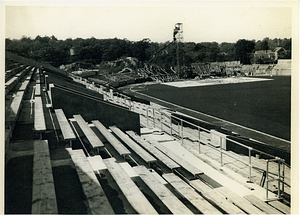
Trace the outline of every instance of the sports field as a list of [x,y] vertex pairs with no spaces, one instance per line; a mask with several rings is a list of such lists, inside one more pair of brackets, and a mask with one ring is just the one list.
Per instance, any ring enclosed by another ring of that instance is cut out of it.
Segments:
[[[213,80],[218,84],[197,84],[193,83],[189,85],[185,83],[181,83],[181,87],[177,87],[178,83],[168,84],[161,84],[149,85],[147,90],[140,92],[149,95],[193,110],[204,113],[238,124],[281,138],[290,140],[291,108],[291,76],[270,76],[268,77],[261,77],[256,81],[228,82]],[[250,78],[255,80],[255,77]]]

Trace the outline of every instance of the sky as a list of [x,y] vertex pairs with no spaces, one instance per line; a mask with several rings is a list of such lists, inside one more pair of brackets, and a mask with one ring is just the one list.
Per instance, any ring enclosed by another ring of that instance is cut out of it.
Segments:
[[243,1],[235,2],[225,1],[221,2],[217,1],[210,2],[204,1],[111,1],[101,1],[90,3],[85,3],[77,1],[70,3],[59,3],[23,2],[7,4],[5,8],[5,38],[16,39],[20,39],[23,35],[34,39],[37,35],[44,36],[54,36],[59,39],[75,38],[79,37],[84,39],[94,37],[98,39],[115,38],[137,41],[148,38],[153,42],[162,42],[171,41],[173,36],[173,30],[176,23],[183,23],[183,41],[188,42],[235,42],[239,39],[256,40],[261,40],[268,36],[270,39],[279,38],[292,38],[293,15],[294,11],[290,5],[283,1],[275,3],[270,1],[258,2],[260,1],[250,2]]

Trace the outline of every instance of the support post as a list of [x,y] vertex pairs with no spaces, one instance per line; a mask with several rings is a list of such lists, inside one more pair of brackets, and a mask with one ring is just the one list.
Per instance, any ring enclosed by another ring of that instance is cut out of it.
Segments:
[[199,155],[201,152],[200,145],[201,145],[200,132],[200,127],[198,125],[198,132],[199,146]]
[[146,109],[147,111],[146,115],[147,119],[147,127],[149,127],[148,122],[148,112],[149,112],[148,108]]
[[162,130],[162,113],[160,109],[160,116],[161,128],[161,132]]
[[251,176],[252,167],[251,154],[252,148],[251,147],[247,148],[249,149],[249,182],[252,182],[252,174]]
[[223,155],[222,142],[222,137],[220,137],[220,155],[221,163],[221,167],[223,167]]
[[153,126],[155,129],[155,109],[153,107]]
[[266,160],[266,198],[268,201],[268,184],[269,180],[268,173],[269,175],[268,170],[269,160]]
[[183,145],[183,122],[181,118],[181,139]]
[[280,186],[281,179],[280,172],[281,158],[278,162],[278,198],[280,198],[281,197]]
[[172,136],[172,116],[170,114],[170,132]]
[[284,188],[285,182],[284,184],[285,180],[285,163],[284,165],[285,160],[283,160],[282,165],[283,163],[283,167],[282,170],[283,168],[282,177],[282,190],[284,194]]

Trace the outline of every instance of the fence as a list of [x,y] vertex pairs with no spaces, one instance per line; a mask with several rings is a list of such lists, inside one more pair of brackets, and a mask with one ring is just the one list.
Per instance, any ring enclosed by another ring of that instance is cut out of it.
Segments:
[[[252,182],[252,157],[253,151],[260,154],[270,158],[265,160],[266,164],[266,168],[262,179],[266,182],[266,199],[269,199],[268,193],[269,187],[269,183],[273,181],[278,181],[278,198],[272,200],[281,199],[284,192],[284,187],[285,185],[290,187],[290,185],[285,182],[285,166],[290,167],[285,161],[285,160],[262,151],[245,145],[237,141],[230,139],[228,139],[226,135],[217,132],[212,135],[217,135],[219,145],[216,147],[209,144],[205,144],[205,145],[214,150],[219,151],[220,155],[220,164],[222,168],[224,164],[223,159],[224,155],[228,156],[248,166],[248,182]],[[159,128],[163,131],[173,136],[178,136],[183,145],[185,125],[196,129],[199,146],[199,154],[201,154],[201,144],[204,144],[201,141],[201,130],[210,134],[212,131],[171,114],[168,114],[162,111],[162,109],[156,109],[152,107],[148,107],[146,111],[147,123],[147,128],[152,118],[153,127]],[[224,145],[228,141],[235,144],[248,150],[248,162],[245,162],[237,157],[232,156],[231,154],[227,153]],[[271,162],[277,163],[278,167],[278,173],[276,178],[269,179],[270,172],[269,171],[269,167]],[[262,187],[265,183],[261,183]]]

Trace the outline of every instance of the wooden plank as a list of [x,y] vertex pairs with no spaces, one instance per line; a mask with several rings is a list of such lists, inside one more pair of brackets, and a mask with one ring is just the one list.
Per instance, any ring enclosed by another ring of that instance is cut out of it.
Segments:
[[149,139],[150,142],[158,149],[168,156],[186,170],[194,175],[198,175],[203,174],[203,172],[193,165],[189,163],[176,154],[171,151],[161,144],[156,141],[152,139],[151,140]]
[[105,193],[98,180],[83,151],[81,150],[69,150],[69,152],[74,163],[77,172],[85,195],[90,209],[92,214],[114,214],[114,212],[107,198]]
[[156,171],[152,170],[150,170],[150,172],[154,177],[155,175],[155,177],[158,181],[164,185],[167,185],[169,183],[161,177]]
[[213,206],[194,190],[194,189],[173,173],[169,173],[167,174],[163,174],[162,176],[183,196],[190,202],[203,214],[223,214]]
[[107,169],[106,165],[104,164],[102,159],[100,155],[96,155],[92,157],[87,157],[87,158],[89,162],[89,163],[94,171],[97,172],[97,171]]
[[175,162],[163,153],[141,137],[133,132],[134,131],[126,131],[127,134],[132,138],[139,144],[147,150],[158,159],[168,167],[168,168],[173,169],[179,168],[180,166]]
[[131,153],[119,140],[104,127],[102,123],[97,120],[92,121],[92,122],[101,133],[109,142],[114,148],[121,156],[130,155]]
[[55,113],[57,117],[62,133],[64,140],[75,140],[76,138],[76,137],[66,117],[62,109],[55,109]]
[[212,202],[223,210],[228,214],[245,214],[245,212],[244,212],[240,209],[227,200],[226,200],[224,196],[223,196],[215,190],[206,185],[201,181],[197,179],[197,180],[190,181],[191,186],[196,190],[201,193],[204,197]]
[[19,91],[26,91],[28,85],[30,81],[29,80],[25,80],[22,84],[20,88],[19,87]]
[[225,187],[220,187],[216,188],[213,188],[220,193],[237,206],[249,214],[265,214],[264,212],[260,210],[256,207],[254,206],[249,202],[227,188]]
[[139,156],[145,161],[148,163],[156,162],[157,161],[156,158],[155,158],[146,151],[135,142],[126,134],[118,128],[115,126],[110,126],[110,129],[124,142]]
[[82,117],[81,115],[73,115],[73,116],[81,129],[84,133],[90,143],[93,148],[99,148],[104,147],[104,145],[100,139],[98,137],[86,123]]
[[268,204],[274,207],[278,210],[279,210],[285,214],[290,214],[290,207],[289,207],[286,205],[278,201],[272,201],[268,202]]
[[41,96],[41,85],[38,83],[37,82],[35,89],[35,96]]
[[173,214],[192,214],[192,213],[175,195],[166,187],[156,179],[156,177],[151,174],[146,167],[142,166],[136,166],[132,168],[139,174],[141,178],[147,185],[157,196],[164,204]]
[[45,119],[44,117],[43,106],[41,97],[35,97],[35,104],[34,111],[35,109],[34,120],[34,129],[37,131],[45,131],[46,129]]
[[281,214],[283,213],[278,210],[274,208],[268,204],[264,202],[264,201],[253,195],[247,195],[242,198],[244,198],[250,202],[261,210],[268,214]]
[[108,168],[109,171],[116,182],[128,201],[130,203],[137,213],[142,214],[158,214],[156,211],[141,191],[119,164],[118,164],[114,158],[111,158],[107,159],[103,159],[103,161]]
[[18,116],[21,108],[21,104],[23,99],[24,92],[23,91],[21,92],[17,92],[16,96],[14,97],[9,110],[10,112],[8,117],[6,117],[5,121],[10,122],[16,122]]
[[121,162],[123,163],[119,163],[119,164],[129,176],[130,178],[137,177],[139,176],[127,162]]
[[48,145],[48,140],[34,140],[33,167],[33,173],[32,196],[32,205],[31,210],[33,214],[58,214],[55,190],[51,163],[50,160],[50,155]]

